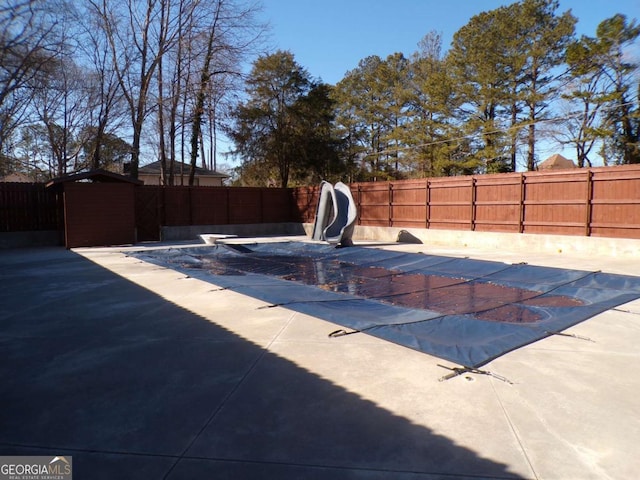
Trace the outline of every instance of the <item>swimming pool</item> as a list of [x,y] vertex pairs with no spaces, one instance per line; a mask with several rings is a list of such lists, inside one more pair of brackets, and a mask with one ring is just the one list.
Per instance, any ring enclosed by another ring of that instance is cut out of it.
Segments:
[[132,253],[137,258],[180,271],[191,276],[258,299],[333,322],[343,327],[373,335],[453,362],[468,368],[476,368],[507,352],[563,330],[606,310],[640,297],[640,277],[488,261],[359,247],[335,248],[325,244],[301,242],[268,243],[234,244],[155,250]]

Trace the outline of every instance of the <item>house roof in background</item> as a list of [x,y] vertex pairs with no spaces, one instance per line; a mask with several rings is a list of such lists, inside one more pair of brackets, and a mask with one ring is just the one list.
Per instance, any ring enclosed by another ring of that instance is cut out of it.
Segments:
[[[161,161],[157,161],[143,166],[138,169],[139,174],[148,174],[161,175]],[[224,174],[216,171],[199,167],[195,167],[195,175],[199,177],[229,178],[229,175]],[[175,167],[174,174],[179,174],[182,166],[185,175],[190,174],[192,165],[181,162],[175,162]]]
[[575,164],[572,160],[566,158],[559,154],[554,154],[541,163],[538,167],[539,170],[556,169],[566,169],[577,168]]
[[33,177],[25,173],[12,173],[0,178],[0,182],[15,183],[36,183]]

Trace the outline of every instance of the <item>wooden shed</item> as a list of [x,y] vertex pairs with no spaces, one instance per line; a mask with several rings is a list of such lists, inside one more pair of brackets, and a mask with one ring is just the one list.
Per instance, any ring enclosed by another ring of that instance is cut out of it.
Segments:
[[46,187],[58,190],[63,195],[64,229],[64,242],[66,248],[131,244],[136,242],[135,201],[135,187],[143,182],[102,170],[93,170],[86,172],[62,177],[49,181]]

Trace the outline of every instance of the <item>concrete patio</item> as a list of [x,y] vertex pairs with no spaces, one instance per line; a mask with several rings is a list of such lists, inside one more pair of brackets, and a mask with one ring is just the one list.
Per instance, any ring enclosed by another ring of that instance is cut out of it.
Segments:
[[[333,324],[279,307],[265,308],[265,303],[127,256],[126,250],[159,247],[152,244],[123,248],[50,249],[0,249],[0,455],[72,455],[76,479],[256,479],[632,479],[640,469],[637,444],[640,440],[640,300],[598,315],[564,332],[585,338],[554,336],[499,357],[484,367],[512,384],[487,375],[465,374],[439,382],[454,364],[362,334],[329,339]],[[638,275],[638,259],[632,256],[609,257],[568,253],[469,248],[455,249],[416,244],[381,244],[376,247],[491,260]]]

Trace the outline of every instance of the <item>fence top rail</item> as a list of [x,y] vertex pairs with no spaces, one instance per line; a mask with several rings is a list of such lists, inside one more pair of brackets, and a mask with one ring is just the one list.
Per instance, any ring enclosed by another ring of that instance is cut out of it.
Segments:
[[525,176],[523,181],[527,184],[535,184],[554,183],[585,182],[589,174],[589,171],[584,171],[577,174],[575,173],[570,175],[558,176]]

